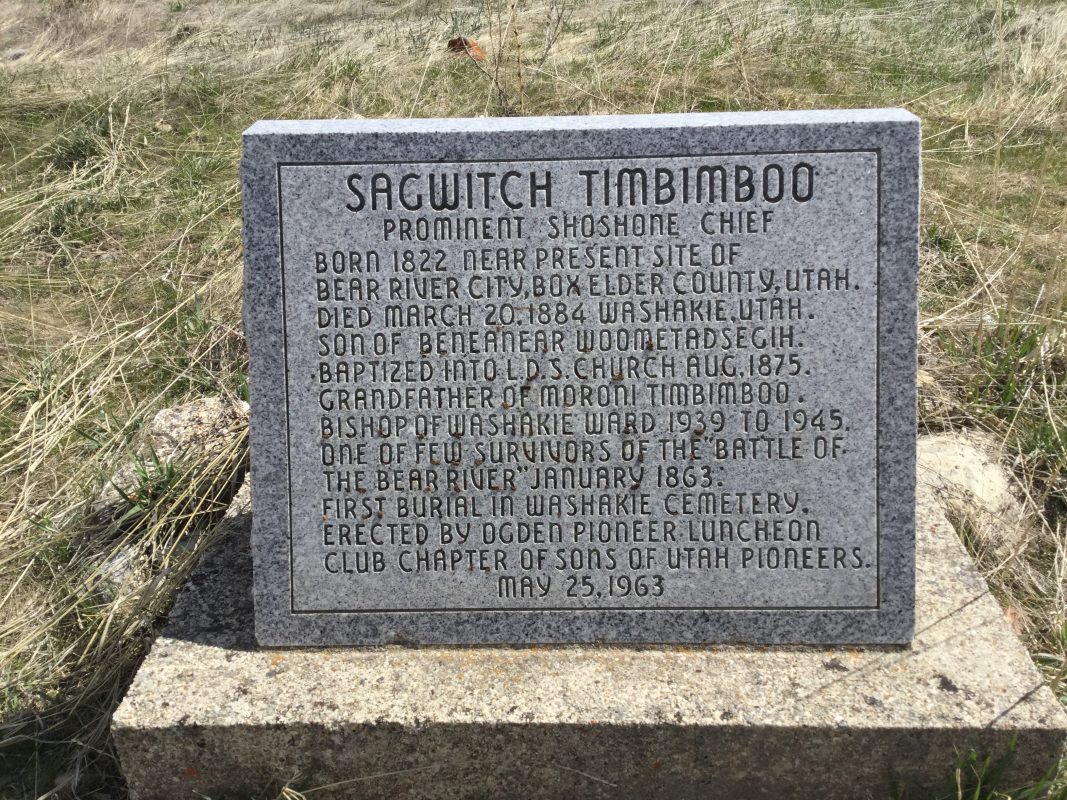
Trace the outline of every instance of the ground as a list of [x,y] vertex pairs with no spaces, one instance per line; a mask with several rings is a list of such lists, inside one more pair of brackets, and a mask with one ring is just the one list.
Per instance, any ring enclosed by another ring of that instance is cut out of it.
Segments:
[[[1022,488],[1033,525],[1017,548],[990,547],[962,518],[957,524],[1015,626],[1061,699],[1067,700],[1067,469],[1067,355],[1063,330],[1067,305],[1067,6],[1055,3],[972,0],[764,0],[760,2],[515,2],[453,7],[420,0],[400,5],[280,0],[120,2],[105,0],[6,0],[0,14],[0,797],[115,797],[122,792],[107,732],[109,716],[233,486],[228,478],[207,489],[182,464],[160,467],[141,437],[156,411],[204,395],[247,400],[247,359],[241,323],[241,239],[237,172],[241,130],[259,118],[459,116],[905,106],[923,120],[924,176],[921,240],[920,433],[977,431]],[[110,476],[134,455],[134,466],[108,514],[93,505]],[[964,766],[959,797],[1026,797],[991,787]],[[448,51],[455,36],[474,37],[486,59]],[[240,462],[240,435],[212,467]]]

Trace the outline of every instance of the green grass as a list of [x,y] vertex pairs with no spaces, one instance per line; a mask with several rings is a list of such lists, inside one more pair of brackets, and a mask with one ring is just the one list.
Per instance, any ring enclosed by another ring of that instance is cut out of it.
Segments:
[[[921,366],[938,392],[921,403],[923,431],[978,429],[996,436],[1041,517],[1020,574],[987,564],[1000,600],[1025,611],[1034,659],[1065,700],[1064,566],[1067,561],[1067,363],[1063,331],[1067,310],[1067,9],[1052,3],[817,0],[740,3],[484,4],[455,9],[422,1],[393,12],[352,10],[347,4],[186,0],[151,7],[132,19],[123,5],[99,0],[19,1],[0,11],[0,52],[17,46],[28,53],[0,70],[0,599],[0,796],[110,797],[121,790],[107,732],[108,717],[152,637],[152,628],[196,556],[174,546],[186,533],[207,531],[211,513],[190,513],[180,476],[145,477],[136,513],[108,528],[89,521],[88,506],[118,465],[128,460],[145,425],[159,409],[204,394],[247,396],[247,359],[240,318],[241,242],[237,175],[241,130],[258,118],[457,116],[703,111],[860,106],[907,106],[924,121]],[[108,596],[99,565],[120,543],[134,541],[152,556],[143,582],[119,597]],[[489,57],[483,64],[447,55],[444,42],[454,35],[474,35]],[[1004,794],[964,770],[959,797],[1029,797]]]

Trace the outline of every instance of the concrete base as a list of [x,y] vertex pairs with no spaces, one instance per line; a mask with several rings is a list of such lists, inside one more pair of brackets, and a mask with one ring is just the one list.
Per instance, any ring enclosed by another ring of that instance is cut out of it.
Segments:
[[1035,782],[1053,770],[1063,752],[1067,717],[1033,665],[933,499],[922,495],[918,511],[917,634],[911,648],[595,647],[454,647],[293,650],[259,648],[253,638],[247,493],[219,547],[203,559],[113,719],[113,731],[133,799],[266,796],[289,780],[295,788],[324,787],[313,798],[411,798],[840,798],[930,797],[953,788],[953,772],[971,750],[999,759],[1014,748],[1001,785]]

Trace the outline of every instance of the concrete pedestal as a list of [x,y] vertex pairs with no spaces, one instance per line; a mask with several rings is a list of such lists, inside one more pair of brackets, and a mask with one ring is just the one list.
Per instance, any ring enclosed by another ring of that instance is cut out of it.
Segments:
[[1003,785],[1037,781],[1054,768],[1063,751],[1067,717],[1040,676],[935,502],[921,495],[918,512],[917,633],[911,648],[597,647],[454,647],[289,650],[260,648],[253,639],[247,493],[219,547],[207,555],[186,589],[113,719],[114,734],[133,800],[208,797],[265,797],[289,780],[296,789],[322,787],[312,798],[730,798],[873,798],[938,796],[953,787],[953,772],[971,750],[1004,761]]

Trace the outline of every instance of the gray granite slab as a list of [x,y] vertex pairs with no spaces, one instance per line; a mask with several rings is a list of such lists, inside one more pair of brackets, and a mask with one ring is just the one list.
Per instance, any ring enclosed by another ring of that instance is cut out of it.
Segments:
[[242,168],[246,257],[246,325],[251,355],[256,632],[263,644],[610,642],[907,642],[913,633],[915,364],[919,122],[903,110],[407,121],[259,122],[245,133]]
[[954,774],[973,751],[1002,769],[1000,790],[1041,780],[1062,756],[1067,717],[1031,661],[928,490],[923,489],[918,506],[916,634],[910,647],[598,646],[483,647],[261,648],[253,637],[249,505],[246,491],[239,495],[226,534],[195,571],[114,717],[112,729],[132,800],[173,800],[209,797],[274,797],[285,782],[315,798],[716,798],[823,800],[957,797]]

